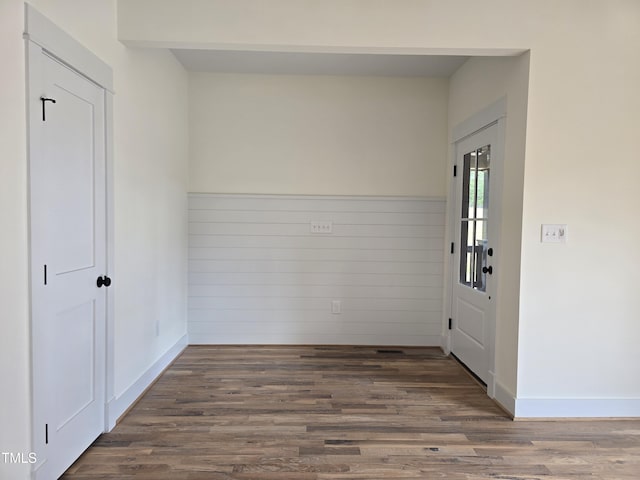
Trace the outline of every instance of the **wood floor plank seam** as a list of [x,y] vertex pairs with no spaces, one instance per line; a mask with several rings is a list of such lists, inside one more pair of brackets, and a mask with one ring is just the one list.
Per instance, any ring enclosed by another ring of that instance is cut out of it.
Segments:
[[640,480],[640,419],[567,421],[512,421],[458,363],[435,348],[316,346],[194,346],[187,348],[122,419],[112,432],[102,435],[61,478],[69,480],[383,480],[394,479],[505,480]]

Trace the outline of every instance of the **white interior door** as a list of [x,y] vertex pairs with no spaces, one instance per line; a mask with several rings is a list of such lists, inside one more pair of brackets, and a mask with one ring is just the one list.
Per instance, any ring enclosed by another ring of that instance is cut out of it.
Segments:
[[50,57],[37,47],[31,45],[29,78],[30,134],[30,161],[33,379],[34,397],[34,442],[38,458],[36,478],[57,479],[105,429],[105,368],[106,286],[99,287],[97,279],[106,280],[105,90]]
[[502,157],[497,124],[493,124],[455,143],[456,160],[454,234],[454,258],[452,268],[452,315],[451,352],[486,384],[492,367],[495,316],[494,301],[498,271],[495,264],[496,246],[499,223],[499,197]]

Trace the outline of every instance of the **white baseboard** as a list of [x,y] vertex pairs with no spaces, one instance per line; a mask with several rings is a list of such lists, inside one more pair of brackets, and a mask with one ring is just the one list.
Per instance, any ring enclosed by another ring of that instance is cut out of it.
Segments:
[[489,369],[488,374],[488,378],[486,383],[487,389],[487,394],[489,398],[494,399],[495,397],[496,380],[495,373]]
[[443,334],[441,337],[440,345],[445,355],[449,355],[451,353],[450,340],[450,335],[448,334]]
[[515,417],[516,407],[516,399],[514,394],[502,384],[498,381],[494,379],[493,399],[498,403],[508,412]]
[[575,418],[579,417],[596,418],[635,417],[640,417],[640,398],[617,398],[605,399],[583,398],[578,399],[566,398],[517,398],[515,404],[515,417],[519,419],[530,418]]
[[402,336],[398,335],[389,340],[374,336],[367,338],[362,335],[325,334],[304,332],[296,332],[292,334],[280,333],[266,334],[259,332],[246,333],[239,335],[232,332],[221,332],[213,334],[189,333],[189,339],[190,345],[326,345],[391,346],[440,347],[440,337],[427,335]]
[[185,334],[129,387],[121,395],[110,400],[107,405],[107,421],[108,431],[114,428],[118,419],[131,407],[144,392],[157,378],[182,352],[189,344],[187,335]]
[[516,419],[539,418],[613,418],[640,417],[640,398],[618,399],[582,399],[560,398],[517,398],[512,392],[495,379],[493,390],[493,399],[497,402]]

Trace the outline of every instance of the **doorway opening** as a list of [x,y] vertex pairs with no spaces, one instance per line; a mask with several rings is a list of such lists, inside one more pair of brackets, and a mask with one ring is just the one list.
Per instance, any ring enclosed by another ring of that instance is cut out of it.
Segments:
[[502,100],[471,117],[453,138],[453,174],[449,196],[449,220],[451,244],[448,310],[450,320],[448,342],[449,351],[482,383],[487,386],[489,396],[494,397],[496,311],[495,300],[500,272],[499,267],[502,189],[504,158],[504,117],[506,113],[506,102]]

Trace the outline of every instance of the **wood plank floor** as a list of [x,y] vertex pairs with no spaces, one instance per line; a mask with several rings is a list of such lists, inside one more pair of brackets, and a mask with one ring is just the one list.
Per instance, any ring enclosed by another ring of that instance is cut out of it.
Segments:
[[103,436],[63,475],[65,480],[116,479],[191,480],[245,480],[438,479],[505,479],[516,480],[583,479],[640,479],[640,420],[612,421],[511,421],[457,363],[436,349],[416,348],[324,347],[206,347],[189,347],[112,432]]

